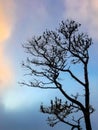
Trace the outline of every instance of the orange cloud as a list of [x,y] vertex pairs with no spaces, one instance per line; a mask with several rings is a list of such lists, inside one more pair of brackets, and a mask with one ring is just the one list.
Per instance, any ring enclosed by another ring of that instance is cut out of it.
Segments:
[[14,21],[14,9],[15,5],[14,7],[14,1],[12,0],[0,0],[0,45],[2,41],[3,42],[9,38],[10,37],[13,26],[13,21],[14,23],[13,19]]
[[12,0],[0,0],[0,86],[7,86],[12,82],[13,78],[12,79],[13,75],[13,71],[12,68],[10,64],[11,64],[9,60],[8,59],[8,58],[5,53],[4,50],[7,43],[8,38],[12,37],[11,36],[12,31],[14,22],[14,13],[11,12],[14,12],[14,1]]
[[0,10],[0,42],[2,45],[1,41],[2,42],[9,38],[10,36],[11,30],[11,26],[10,28],[5,18],[4,17],[2,12]]

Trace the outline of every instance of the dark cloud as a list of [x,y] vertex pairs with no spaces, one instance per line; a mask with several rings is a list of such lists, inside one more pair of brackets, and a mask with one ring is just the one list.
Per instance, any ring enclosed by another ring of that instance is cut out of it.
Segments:
[[47,125],[46,120],[47,116],[46,116],[39,112],[39,106],[28,108],[24,109],[26,108],[22,108],[18,110],[12,111],[7,111],[6,109],[6,112],[2,104],[0,104],[0,130],[47,130],[45,129],[50,130],[59,130],[61,128],[63,130],[65,126],[63,125],[58,126],[60,125],[58,125],[53,128],[51,128],[51,127]]

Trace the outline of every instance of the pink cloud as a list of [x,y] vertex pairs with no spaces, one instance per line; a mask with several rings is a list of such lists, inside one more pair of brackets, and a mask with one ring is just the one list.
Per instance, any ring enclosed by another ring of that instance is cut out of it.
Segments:
[[64,18],[69,18],[74,19],[78,21],[84,25],[85,25],[85,28],[93,38],[98,40],[98,35],[97,37],[98,31],[98,0],[63,0],[64,2],[65,10],[64,14]]

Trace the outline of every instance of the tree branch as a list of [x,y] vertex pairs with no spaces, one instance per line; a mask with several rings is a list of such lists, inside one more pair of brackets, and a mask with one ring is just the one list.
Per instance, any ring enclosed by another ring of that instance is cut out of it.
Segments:
[[71,71],[72,70],[66,69],[68,70],[63,70],[64,72],[68,72],[71,76],[71,77],[77,81],[79,83],[84,86],[86,85],[74,75]]
[[58,89],[55,87],[46,87],[45,85],[45,87],[38,84],[34,84],[33,82],[30,82],[30,84],[24,82],[20,82],[18,83],[22,85],[25,86],[23,85],[30,87],[34,87],[42,89]]
[[62,89],[62,85],[55,80],[54,82],[57,87],[60,91],[67,99],[73,103],[74,103],[80,107],[83,113],[84,113],[85,109],[83,105],[78,101],[72,98]]

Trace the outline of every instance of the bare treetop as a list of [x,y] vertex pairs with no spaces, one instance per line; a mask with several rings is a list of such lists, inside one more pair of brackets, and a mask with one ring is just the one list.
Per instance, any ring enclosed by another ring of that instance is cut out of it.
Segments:
[[[65,123],[73,127],[74,129],[75,127],[79,130],[80,130],[80,121],[83,117],[84,118],[87,130],[91,130],[90,115],[89,91],[88,67],[89,55],[89,48],[92,44],[92,40],[87,34],[80,32],[79,31],[80,24],[74,21],[66,20],[65,22],[63,21],[59,24],[59,28],[54,31],[50,31],[46,30],[41,36],[35,37],[35,36],[23,46],[26,50],[26,51],[29,55],[29,57],[27,57],[27,59],[26,63],[23,63],[23,67],[27,68],[30,76],[32,76],[33,80],[28,83],[24,82],[21,84],[26,85],[32,87],[37,87],[45,89],[58,89],[64,96],[67,100],[71,102],[71,104],[70,105],[66,104],[66,109],[68,106],[69,110],[77,109],[77,113],[78,111],[82,111],[83,114],[81,119],[81,116],[73,126],[70,122],[65,121],[63,117],[62,121],[60,117],[58,117],[60,121],[67,122]],[[85,105],[83,104],[74,97],[74,99],[72,96],[68,95],[64,89],[63,84],[59,82],[60,74],[63,73],[69,73],[72,78],[81,85],[83,86],[84,92],[84,99]],[[71,68],[71,66],[73,66],[77,64],[82,64],[83,68],[83,74],[84,80],[80,80],[74,73]],[[42,106],[41,107],[41,111],[49,114],[49,111]],[[61,103],[61,100],[57,100],[57,98],[55,102],[56,102],[63,107],[60,103]],[[42,80],[42,76],[46,78],[46,80]],[[54,106],[52,101],[50,106]],[[65,108],[63,108],[63,109],[65,113]],[[76,110],[71,112],[74,113]],[[56,114],[52,112],[51,114]]]

